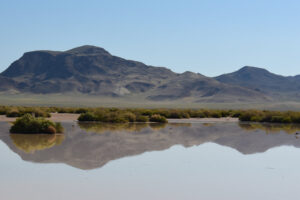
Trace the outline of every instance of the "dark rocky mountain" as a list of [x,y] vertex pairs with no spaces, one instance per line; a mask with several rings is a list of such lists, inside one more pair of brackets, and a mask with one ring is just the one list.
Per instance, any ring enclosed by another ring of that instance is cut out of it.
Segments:
[[273,74],[263,69],[249,67],[245,67],[238,71],[230,74],[227,74],[214,78],[207,77],[197,73],[187,72],[181,74],[175,73],[166,68],[149,66],[139,62],[128,60],[112,55],[102,48],[86,45],[66,51],[34,51],[25,53],[22,57],[10,65],[5,71],[0,74],[0,92],[26,93],[45,94],[58,93],[69,94],[84,94],[118,98],[132,96],[142,100],[145,99],[154,101],[171,100],[180,100],[194,102],[228,102],[269,101],[281,97],[297,99],[300,88],[300,76],[290,77],[286,77]]
[[[15,89],[21,92],[44,93],[60,93],[73,92],[108,95],[115,96],[128,94],[132,92],[142,92],[150,89],[164,80],[176,76],[176,74],[167,69],[147,66],[139,62],[131,61],[110,55],[108,52],[101,48],[90,46],[82,46],[65,52],[45,51],[37,51],[25,53],[20,59],[16,61],[6,70],[2,73],[2,77],[14,82]],[[4,79],[2,82],[6,82]]]
[[235,72],[227,74],[222,75],[215,78],[217,80],[223,83],[233,85],[237,85],[258,91],[262,92],[277,99],[292,99],[297,100],[300,96],[300,76],[283,76],[272,73],[264,69],[260,68],[246,66]]
[[0,75],[0,91],[5,91],[13,89],[15,89],[16,85],[15,81],[14,81],[11,79]]

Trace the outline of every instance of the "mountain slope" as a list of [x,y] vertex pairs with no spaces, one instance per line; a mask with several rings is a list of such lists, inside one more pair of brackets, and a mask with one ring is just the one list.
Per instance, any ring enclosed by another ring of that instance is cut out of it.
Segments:
[[222,75],[215,78],[217,80],[223,83],[232,85],[236,85],[244,87],[258,91],[260,91],[268,95],[279,98],[295,99],[299,99],[300,89],[300,76],[289,76],[287,77],[275,74],[272,73],[264,69],[260,68],[246,66],[235,72],[227,74]]
[[156,68],[147,66],[142,63],[127,60],[110,55],[108,52],[101,48],[90,46],[84,46],[63,52],[43,51],[37,51],[25,53],[20,59],[15,62],[6,70],[1,75],[12,79],[19,83],[16,87],[23,92],[46,93],[55,93],[74,92],[110,95],[120,95],[130,93],[126,87],[130,88],[135,87],[150,88],[153,84],[157,84],[162,79],[176,76],[173,72],[164,68]]
[[0,91],[8,91],[12,89],[15,89],[16,85],[16,83],[11,79],[0,75]]
[[153,100],[176,99],[193,97],[196,102],[211,102],[209,101],[218,102],[243,101],[251,101],[268,100],[268,98],[263,95],[259,92],[250,89],[244,88],[237,86],[233,86],[221,83],[211,78],[203,76],[203,75],[190,72],[186,72],[182,74],[179,74],[176,78],[171,80],[166,83],[159,86],[148,98]]
[[80,93],[84,94],[115,97],[132,96],[136,96],[141,99],[158,100],[170,100],[187,99],[194,102],[205,101],[213,102],[242,101],[264,101],[268,99],[263,93],[251,89],[238,86],[233,86],[196,73],[188,72],[181,74],[177,74],[166,68],[149,66],[139,62],[128,60],[112,55],[102,48],[93,46],[86,45],[66,51],[34,51],[25,53],[20,59],[11,64],[0,76],[0,90],[13,90],[22,93],[36,93],[40,94],[59,93]]

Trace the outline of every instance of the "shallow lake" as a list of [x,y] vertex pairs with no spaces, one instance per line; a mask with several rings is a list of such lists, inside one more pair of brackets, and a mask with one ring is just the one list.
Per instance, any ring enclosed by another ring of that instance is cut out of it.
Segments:
[[220,123],[173,123],[165,125],[155,124],[94,124],[70,122],[63,123],[65,130],[65,135],[10,135],[8,131],[10,126],[8,122],[0,122],[0,156],[1,160],[0,171],[0,199],[11,200],[23,199],[34,200],[73,199],[71,200],[110,199],[150,200],[157,199],[167,200],[186,199],[226,199],[230,200],[251,199],[298,199],[300,194],[299,187],[300,183],[300,140],[297,133],[300,133],[300,127],[295,125]]

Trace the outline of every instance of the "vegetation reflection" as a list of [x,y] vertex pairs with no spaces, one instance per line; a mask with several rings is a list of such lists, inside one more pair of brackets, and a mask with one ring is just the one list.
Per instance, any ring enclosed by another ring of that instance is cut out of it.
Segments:
[[14,134],[10,134],[10,137],[16,147],[21,150],[27,153],[33,153],[40,150],[47,149],[53,147],[62,143],[64,139],[64,135],[60,134]]
[[117,131],[131,131],[129,132],[139,131],[148,126],[146,123],[93,123],[79,122],[78,124],[80,128],[88,132],[92,132],[101,133],[108,131],[112,132]]
[[296,124],[285,124],[259,123],[239,123],[239,126],[244,129],[247,130],[251,131],[258,130],[262,130],[266,132],[267,133],[278,133],[282,131],[287,133],[290,134],[299,134],[300,130],[300,125]]
[[78,124],[80,128],[88,132],[92,132],[99,133],[120,131],[134,132],[138,132],[145,128],[151,127],[150,128],[153,130],[158,130],[162,129],[166,127],[166,124],[164,123],[93,123],[83,122],[79,122]]

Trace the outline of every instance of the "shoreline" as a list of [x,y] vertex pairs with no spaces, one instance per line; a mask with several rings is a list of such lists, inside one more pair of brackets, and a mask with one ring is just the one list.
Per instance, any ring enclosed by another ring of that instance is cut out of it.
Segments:
[[[225,122],[239,122],[239,119],[237,118],[228,117],[224,117],[222,118],[193,118],[173,119],[167,119],[169,123],[206,123]],[[80,114],[60,113],[51,113],[51,117],[50,118],[46,118],[48,119],[55,122],[77,122],[77,120],[80,115]],[[9,118],[4,115],[0,115],[0,122],[13,122],[17,119],[15,118]]]
[[[72,122],[77,121],[78,118],[80,114],[76,114],[62,113],[51,113],[51,117],[49,118],[45,118],[55,122]],[[13,122],[18,118],[14,117],[7,117],[4,115],[0,115],[0,122]]]

